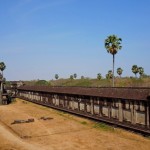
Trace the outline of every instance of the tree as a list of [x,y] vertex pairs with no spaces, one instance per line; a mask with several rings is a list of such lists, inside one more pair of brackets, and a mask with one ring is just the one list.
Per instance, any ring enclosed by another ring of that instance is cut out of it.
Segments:
[[137,76],[138,71],[139,73],[139,69],[137,65],[133,65],[132,67],[132,71],[135,75],[136,78]]
[[106,79],[109,79],[109,75],[107,73],[106,75]]
[[113,77],[112,70],[109,70],[107,74],[106,75],[106,79],[112,79]]
[[115,59],[115,55],[118,51],[119,50],[122,48],[121,44],[122,40],[123,39],[119,38],[115,35],[111,35],[106,38],[108,39],[105,39],[105,47],[108,53],[112,54],[113,56],[113,88],[114,86],[114,71]]
[[117,73],[120,77],[120,79],[123,71],[123,69],[122,68],[117,68]]
[[82,76],[81,75],[81,79],[84,79],[86,77]]
[[142,77],[144,73],[144,68],[143,67],[140,67],[139,66],[138,71],[140,75],[140,77]]
[[57,80],[59,78],[58,74],[55,74],[55,79]]
[[75,78],[77,78],[77,74],[75,73],[74,72],[73,78],[77,79]]
[[2,73],[2,77],[3,76],[3,72],[6,68],[6,66],[4,62],[0,62],[0,69]]
[[71,81],[74,77],[73,75],[70,75],[70,76]]
[[109,70],[108,73],[109,79],[112,79],[113,77],[113,75],[112,70]]
[[49,85],[49,83],[45,80],[39,80],[34,84],[37,85],[41,85],[39,86],[45,85]]
[[102,77],[100,73],[97,74],[97,79],[100,80],[101,80]]

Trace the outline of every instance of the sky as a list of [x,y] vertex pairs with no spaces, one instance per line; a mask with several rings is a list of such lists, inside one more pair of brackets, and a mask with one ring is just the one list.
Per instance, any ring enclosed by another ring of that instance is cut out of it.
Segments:
[[6,80],[34,80],[38,79],[45,80],[49,80],[54,79],[56,73],[61,78],[69,78],[70,75],[76,73],[79,79],[82,75],[91,78],[96,78],[97,74],[101,73],[104,78],[108,70],[112,70],[112,55],[107,52],[104,46],[104,40],[110,35],[114,34],[121,38],[122,38],[122,48],[115,56],[115,76],[117,67],[122,67],[123,71],[122,76],[133,76],[131,69],[133,65],[138,65],[139,67],[143,67],[146,74],[150,75],[150,0],[73,0],[0,0],[0,62],[5,62],[6,66],[4,73]]

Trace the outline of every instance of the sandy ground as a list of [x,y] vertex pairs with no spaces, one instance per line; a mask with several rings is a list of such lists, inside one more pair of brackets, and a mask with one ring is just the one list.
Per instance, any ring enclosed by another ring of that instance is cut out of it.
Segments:
[[[16,102],[10,105],[0,106],[0,150],[150,150],[150,139],[142,137],[142,136],[119,129],[115,129],[105,126],[102,128],[98,127],[96,128],[94,127],[98,125],[96,123],[82,118],[65,113],[48,108],[20,100],[18,99]],[[34,118],[35,121],[31,123],[13,124],[14,120],[26,120],[30,118]],[[45,120],[39,119],[42,117],[49,117],[54,119]]]

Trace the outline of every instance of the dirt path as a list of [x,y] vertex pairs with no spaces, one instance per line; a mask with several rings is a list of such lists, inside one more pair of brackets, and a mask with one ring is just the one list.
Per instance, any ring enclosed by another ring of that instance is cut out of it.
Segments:
[[[48,108],[37,105],[19,100],[13,104],[5,106],[0,106],[0,150],[101,150],[149,150],[150,146],[150,140],[141,136],[128,132],[118,129],[113,130],[113,129],[107,126],[102,126],[91,121],[81,118],[65,113],[61,112]],[[11,124],[14,120],[19,119],[26,120],[30,118],[34,118],[35,121],[31,123]],[[47,120],[40,119],[42,116],[52,118]]]

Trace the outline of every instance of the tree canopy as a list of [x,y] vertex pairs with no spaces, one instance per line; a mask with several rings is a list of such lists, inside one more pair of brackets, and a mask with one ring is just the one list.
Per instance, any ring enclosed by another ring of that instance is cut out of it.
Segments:
[[100,73],[97,74],[97,79],[100,80],[101,80],[102,77]]
[[55,79],[57,80],[59,78],[58,74],[55,74]]
[[132,67],[132,71],[135,75],[135,78],[136,76],[139,71],[139,69],[137,65],[133,65]]
[[142,77],[144,73],[144,68],[143,67],[140,67],[139,66],[138,71],[140,75],[140,77]]
[[117,74],[121,77],[123,70],[122,68],[117,68]]
[[6,68],[6,66],[4,62],[0,62],[0,69],[2,73],[3,76],[3,72]]

